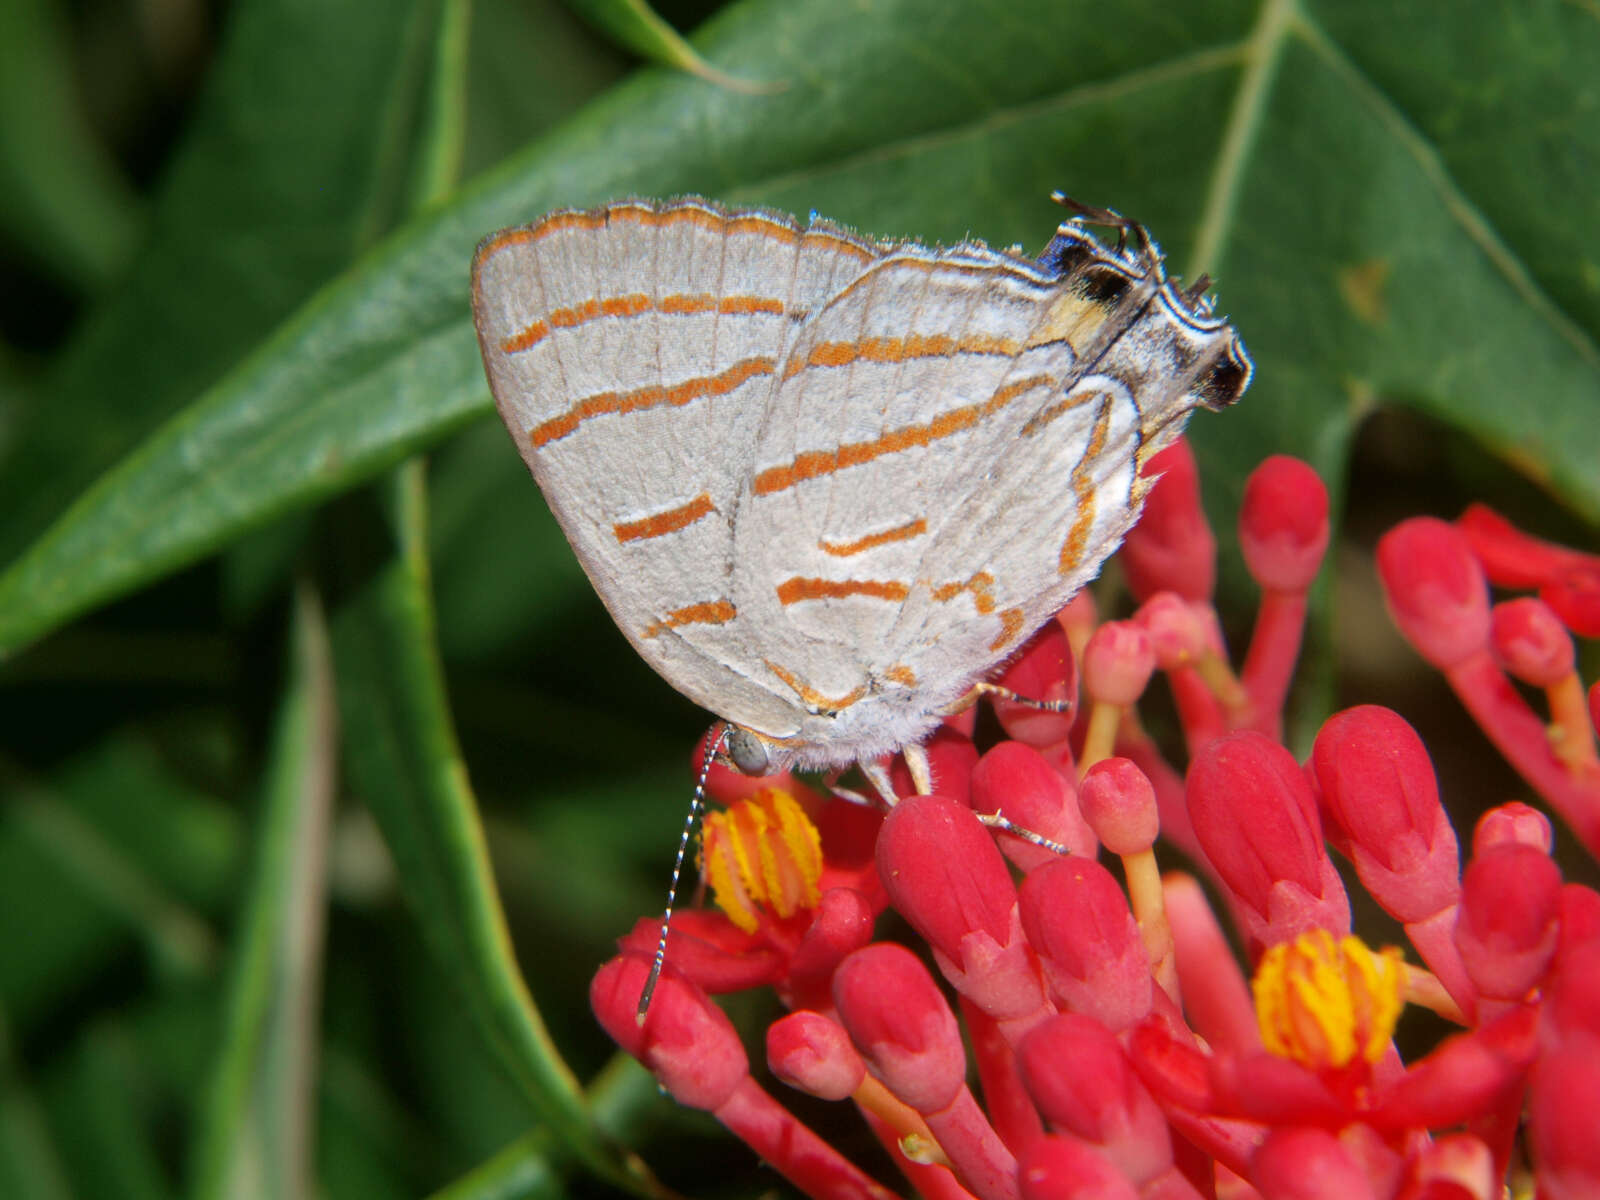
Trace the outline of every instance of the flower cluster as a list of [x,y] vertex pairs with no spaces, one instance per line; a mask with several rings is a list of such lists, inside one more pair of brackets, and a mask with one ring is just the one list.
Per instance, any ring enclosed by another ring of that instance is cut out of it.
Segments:
[[[1283,711],[1328,533],[1327,492],[1305,463],[1269,458],[1247,482],[1238,536],[1261,602],[1242,668],[1230,665],[1214,610],[1215,542],[1200,508],[1194,459],[1181,441],[1150,464],[1163,474],[1119,559],[1138,606],[1130,619],[1101,621],[1084,595],[1035,637],[999,682],[1014,695],[1058,702],[1052,712],[1003,698],[994,709],[1007,738],[979,753],[970,712],[948,722],[928,745],[935,794],[915,795],[902,764],[891,767],[901,799],[885,814],[824,795],[792,776],[750,780],[714,764],[707,789],[728,808],[706,824],[701,861],[721,908],[675,915],[666,970],[643,1023],[635,1012],[655,944],[655,921],[645,917],[595,978],[590,999],[602,1025],[682,1103],[709,1111],[809,1196],[843,1198],[893,1194],[805,1126],[752,1074],[746,1049],[710,994],[770,985],[789,1011],[766,1031],[766,1063],[781,1083],[822,1098],[852,1101],[917,1192],[930,1198],[1492,1198],[1514,1184],[1554,1200],[1600,1195],[1600,893],[1564,879],[1551,857],[1552,825],[1536,808],[1508,802],[1478,822],[1465,869],[1426,748],[1404,719],[1384,707],[1357,706],[1327,720],[1303,764],[1283,744]],[[1377,567],[1394,620],[1419,655],[1444,675],[1489,739],[1592,855],[1600,855],[1600,684],[1584,695],[1571,635],[1600,636],[1600,559],[1536,540],[1477,506],[1456,522],[1410,519],[1382,538]],[[1373,949],[1352,934],[1350,897],[1330,852],[1404,931],[1408,947]],[[1181,772],[1141,725],[1137,705],[1159,671],[1175,702],[1188,762]],[[1391,1036],[1406,1003],[1428,1007],[1460,1030],[1405,1062]],[[914,948],[875,939],[876,918],[891,905],[925,943]],[[1237,932],[1253,970],[1248,978],[1229,946],[1225,926]],[[1157,866],[1176,850],[1194,866],[1201,878]],[[993,813],[1040,838],[995,831]],[[1537,594],[1491,603],[1491,586]]]

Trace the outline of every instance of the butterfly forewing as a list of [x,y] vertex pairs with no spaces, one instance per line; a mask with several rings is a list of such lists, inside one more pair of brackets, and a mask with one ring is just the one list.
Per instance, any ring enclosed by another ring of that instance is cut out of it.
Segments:
[[554,213],[536,224],[496,235],[480,247],[474,270],[475,317],[496,405],[594,585],[624,633],[668,681],[702,705],[779,733],[793,717],[768,689],[729,669],[728,647],[744,636],[731,588],[733,510],[786,346],[808,314],[880,254],[872,245],[822,225],[802,232],[788,219],[755,212],[729,213],[691,201],[660,205],[629,201],[590,211]]

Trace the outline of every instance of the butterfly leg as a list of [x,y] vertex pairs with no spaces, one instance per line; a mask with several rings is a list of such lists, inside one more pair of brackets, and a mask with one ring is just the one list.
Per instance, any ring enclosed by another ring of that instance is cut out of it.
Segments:
[[885,807],[891,807],[896,803],[897,797],[888,770],[877,760],[861,760],[856,764],[871,786],[882,798],[881,804]]
[[984,695],[1010,701],[1043,711],[1058,713],[1070,713],[1076,708],[1076,699],[1050,700],[1042,700],[1021,695],[1000,685],[986,682],[978,682],[959,703],[961,707],[955,710],[960,711]]

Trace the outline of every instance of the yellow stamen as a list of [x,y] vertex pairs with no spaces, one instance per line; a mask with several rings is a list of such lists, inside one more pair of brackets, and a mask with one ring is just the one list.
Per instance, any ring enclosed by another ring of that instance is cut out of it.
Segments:
[[781,919],[819,904],[822,861],[819,833],[796,800],[788,792],[767,788],[752,798],[706,817],[701,833],[700,868],[713,889],[715,901],[740,930],[755,932],[763,906]]
[[1337,941],[1326,930],[1315,930],[1265,952],[1252,983],[1259,1024],[1266,1049],[1315,1069],[1342,1069],[1359,1057],[1371,1064],[1386,1050],[1405,1002],[1406,972],[1401,950],[1391,947],[1375,953],[1352,935]]

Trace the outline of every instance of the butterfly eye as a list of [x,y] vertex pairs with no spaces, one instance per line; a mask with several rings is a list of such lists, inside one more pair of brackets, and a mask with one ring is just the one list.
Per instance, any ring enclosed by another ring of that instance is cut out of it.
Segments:
[[765,743],[755,734],[747,729],[734,728],[726,739],[728,753],[738,770],[748,776],[763,776],[769,773],[769,756]]

